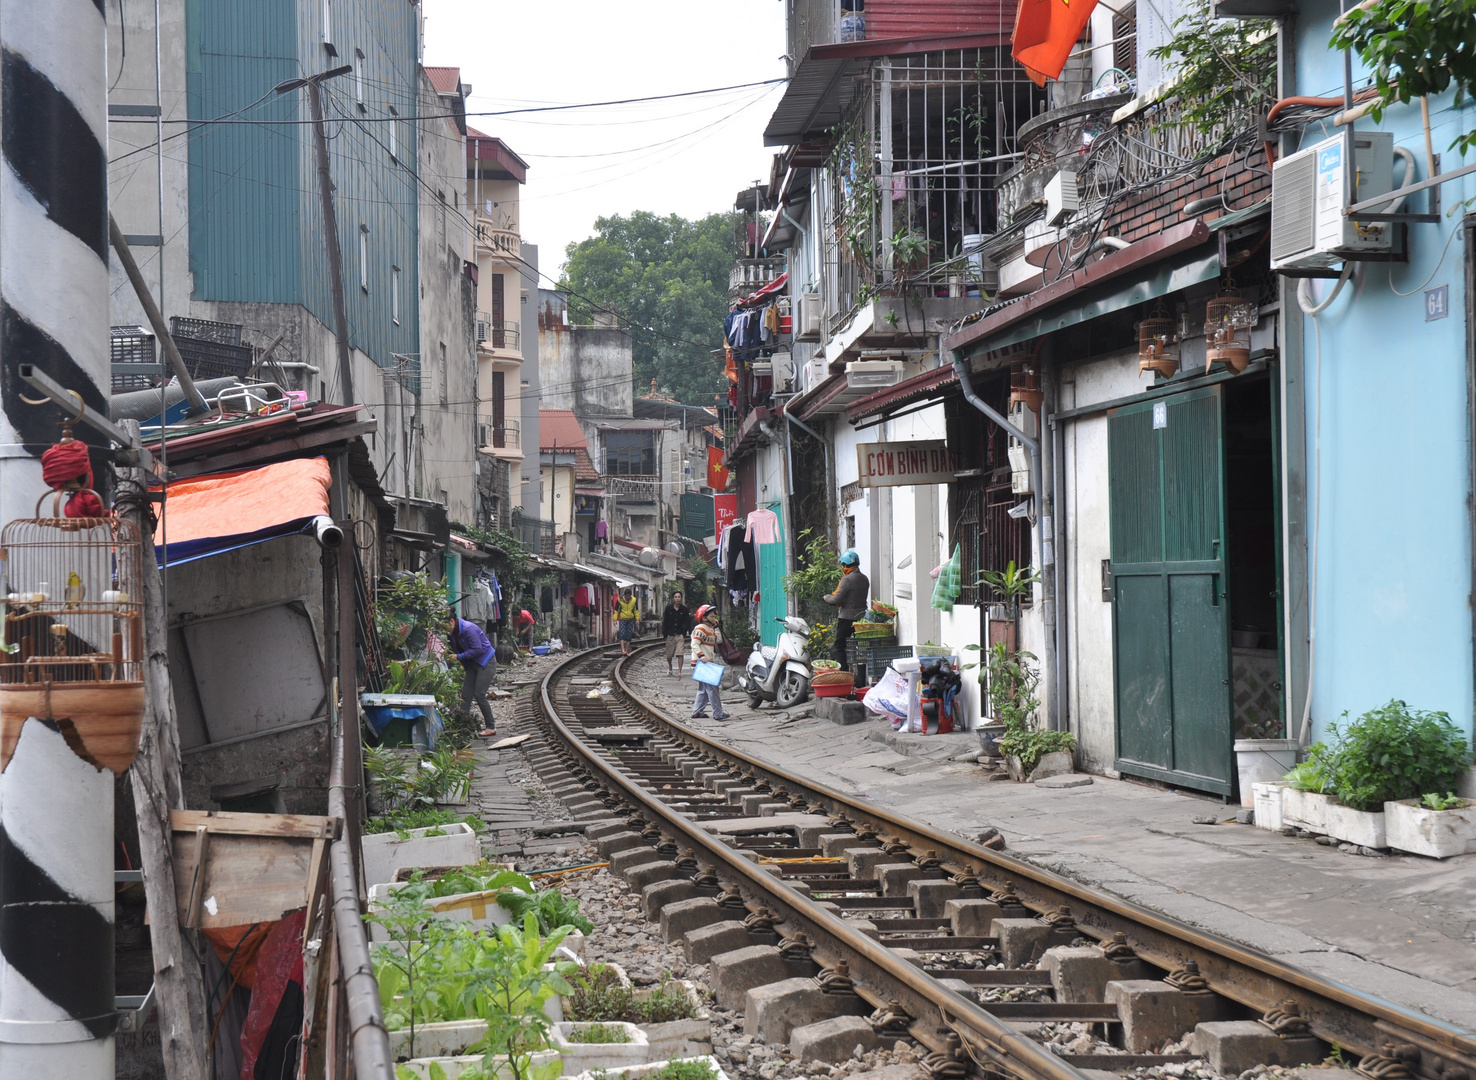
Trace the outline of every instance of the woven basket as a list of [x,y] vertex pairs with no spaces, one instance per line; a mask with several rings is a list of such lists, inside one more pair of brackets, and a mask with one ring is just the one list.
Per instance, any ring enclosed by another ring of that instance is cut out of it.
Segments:
[[815,673],[811,681],[813,686],[830,685],[854,685],[854,676],[851,672],[839,671],[823,671]]

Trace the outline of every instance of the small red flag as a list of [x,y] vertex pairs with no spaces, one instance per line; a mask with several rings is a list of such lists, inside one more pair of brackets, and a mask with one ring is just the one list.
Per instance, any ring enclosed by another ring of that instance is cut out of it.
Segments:
[[1037,85],[1044,85],[1047,80],[1058,78],[1072,49],[1080,38],[1096,5],[1096,0],[1020,0],[1012,40],[1012,57],[1025,68],[1028,75]]
[[708,452],[707,473],[708,477],[707,482],[708,486],[722,492],[727,486],[729,471],[724,463],[724,452],[721,448],[714,446],[708,446]]

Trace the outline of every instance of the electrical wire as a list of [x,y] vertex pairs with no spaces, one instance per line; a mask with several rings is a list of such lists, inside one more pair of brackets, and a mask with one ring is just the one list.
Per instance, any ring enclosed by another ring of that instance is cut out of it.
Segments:
[[1393,273],[1393,263],[1388,264],[1388,271],[1390,276],[1389,287],[1392,292],[1401,297],[1408,297],[1424,289],[1439,271],[1444,261],[1452,242],[1463,229],[1459,225],[1450,232],[1440,256],[1427,278],[1413,289],[1405,292],[1394,287],[1392,279]]

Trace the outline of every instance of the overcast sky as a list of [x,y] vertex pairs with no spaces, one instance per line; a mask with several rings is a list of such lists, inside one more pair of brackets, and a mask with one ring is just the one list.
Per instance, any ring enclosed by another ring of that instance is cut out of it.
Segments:
[[[427,19],[425,64],[460,67],[463,81],[472,84],[468,113],[550,104],[594,102],[715,88],[785,76],[783,0],[546,0],[513,4],[492,0],[423,0]],[[469,125],[505,140],[530,166],[523,194],[523,240],[539,245],[542,272],[555,276],[564,261],[565,245],[591,235],[596,217],[641,210],[695,217],[729,208],[736,193],[756,179],[767,179],[773,150],[762,145],[762,131],[782,92],[782,85],[633,105],[538,114],[468,117]]]

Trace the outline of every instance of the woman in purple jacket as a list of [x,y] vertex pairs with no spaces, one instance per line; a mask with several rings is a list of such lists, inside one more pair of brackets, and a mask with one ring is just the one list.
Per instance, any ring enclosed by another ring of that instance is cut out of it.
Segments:
[[496,733],[488,692],[496,673],[495,649],[484,631],[474,623],[460,618],[452,612],[447,621],[449,646],[463,665],[462,705],[469,709],[473,702],[480,711],[484,720],[484,729],[478,732],[479,737],[494,737]]

